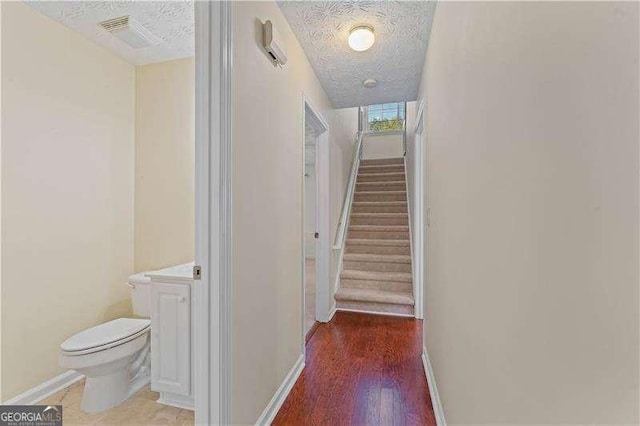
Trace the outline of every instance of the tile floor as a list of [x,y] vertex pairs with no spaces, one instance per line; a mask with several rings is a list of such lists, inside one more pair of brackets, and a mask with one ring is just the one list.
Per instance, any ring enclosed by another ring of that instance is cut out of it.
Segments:
[[159,395],[147,386],[126,401],[115,407],[102,413],[92,414],[85,413],[80,410],[80,405],[84,384],[84,379],[40,402],[42,404],[63,406],[63,425],[173,425],[190,426],[194,424],[194,415],[193,411],[176,408],[156,403]]
[[309,331],[315,322],[315,314],[316,308],[315,303],[316,295],[315,297],[316,279],[315,258],[306,258],[305,261],[305,334]]

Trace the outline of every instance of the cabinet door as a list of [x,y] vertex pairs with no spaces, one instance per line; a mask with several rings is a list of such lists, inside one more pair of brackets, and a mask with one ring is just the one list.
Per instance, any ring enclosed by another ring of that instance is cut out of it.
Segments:
[[156,391],[167,392],[189,396],[191,391],[190,374],[190,287],[186,285],[161,283],[152,284],[151,341],[152,389]]

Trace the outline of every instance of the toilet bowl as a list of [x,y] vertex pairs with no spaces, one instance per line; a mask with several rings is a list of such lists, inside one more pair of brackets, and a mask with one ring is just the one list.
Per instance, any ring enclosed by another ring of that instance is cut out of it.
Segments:
[[75,370],[86,377],[81,409],[86,412],[93,413],[106,410],[122,402],[149,382],[149,366],[145,361],[148,357],[150,344],[149,338],[150,320],[144,319],[120,318],[83,331],[66,340],[61,346],[60,365],[64,368]]
[[150,382],[150,320],[145,318],[150,317],[150,280],[144,272],[129,277],[128,284],[130,288],[134,314],[146,319],[119,318],[79,332],[61,344],[60,365],[64,368],[75,370],[86,377],[81,409],[86,412],[94,413],[106,410],[121,403]]

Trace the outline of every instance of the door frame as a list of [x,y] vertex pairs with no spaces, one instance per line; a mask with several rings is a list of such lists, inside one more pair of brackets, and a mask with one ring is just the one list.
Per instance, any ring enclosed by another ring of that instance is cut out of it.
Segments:
[[[330,249],[329,233],[330,225],[330,197],[329,164],[330,153],[329,148],[329,127],[326,121],[307,95],[302,93],[302,121],[301,125],[302,169],[301,175],[304,180],[305,156],[304,150],[305,134],[305,128],[307,121],[318,133],[318,138],[316,142],[315,168],[316,172],[316,230],[319,234],[316,245],[316,320],[322,322],[328,322],[330,318],[331,302],[331,295],[329,289]],[[302,252],[301,256],[302,276],[302,353],[305,354],[305,325],[306,321],[305,294],[305,227],[304,213],[305,209],[305,187],[303,179],[301,204],[302,220]]]
[[426,137],[424,129],[424,121],[425,99],[421,99],[416,117],[416,124],[414,128],[414,177],[413,188],[414,188],[412,212],[415,222],[416,229],[414,231],[415,238],[413,250],[414,274],[414,316],[419,319],[424,319],[424,309],[423,302],[424,298],[425,276],[425,213],[425,169]]
[[194,382],[192,386],[195,399],[195,423],[199,425],[210,424],[230,424],[232,420],[232,283],[232,117],[232,66],[233,52],[232,33],[233,3],[229,1],[196,1],[194,5],[195,25],[195,202],[195,263],[201,267],[201,279],[195,281],[192,299],[194,310]]

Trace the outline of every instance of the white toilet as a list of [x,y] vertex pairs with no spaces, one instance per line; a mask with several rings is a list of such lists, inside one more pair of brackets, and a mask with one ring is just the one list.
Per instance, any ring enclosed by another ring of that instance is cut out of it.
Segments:
[[[119,318],[77,333],[61,344],[60,365],[64,368],[75,370],[86,377],[81,409],[89,413],[104,411],[122,402],[150,382],[150,319]],[[133,311],[135,315],[147,318],[150,316],[150,279],[143,273],[129,277],[129,286],[131,287]]]

